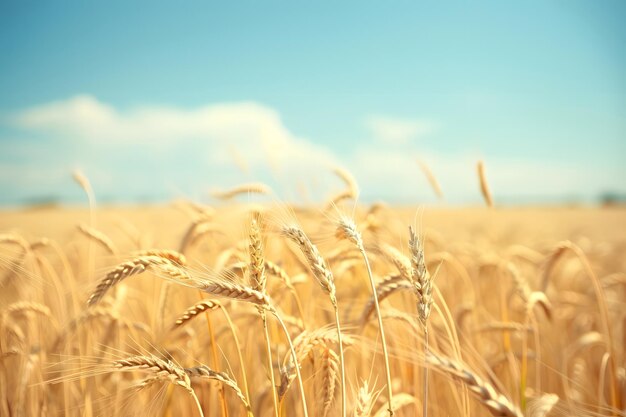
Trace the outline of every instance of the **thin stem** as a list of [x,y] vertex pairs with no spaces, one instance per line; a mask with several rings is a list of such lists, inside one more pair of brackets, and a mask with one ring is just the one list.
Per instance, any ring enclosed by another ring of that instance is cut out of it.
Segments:
[[198,398],[193,390],[191,390],[190,393],[194,400],[196,405],[199,412],[200,417],[204,417],[204,416],[201,405]]
[[359,249],[365,262],[372,291],[377,315],[378,323],[381,335],[381,340],[383,352],[385,367],[387,384],[388,404],[388,411],[390,417],[394,415],[392,407],[392,396],[393,398],[389,364],[386,340],[385,335],[376,289],[371,270],[370,264],[365,251],[362,245],[359,245]]
[[[249,390],[246,373],[244,362],[237,334],[236,333],[232,322],[230,316],[224,307],[220,308],[228,324],[232,334],[237,351],[239,361],[242,374],[242,378],[246,395],[246,398],[249,405],[251,400]],[[248,409],[247,412],[248,416],[252,416],[252,412]]]
[[[522,412],[524,413],[526,409],[526,402],[527,404],[526,395],[527,380],[528,358],[528,336],[525,330],[522,335],[522,361],[521,365],[520,386],[520,407]],[[529,314],[530,313],[526,312],[524,322],[524,328],[528,327],[529,321]]]
[[278,398],[276,390],[276,385],[273,367],[271,348],[269,333],[267,323],[267,319],[265,311],[261,309],[259,309],[263,324],[265,338],[266,342],[267,356],[270,375],[272,396],[273,398],[274,409],[274,413],[275,417],[279,417],[279,411]]
[[[208,310],[205,314],[206,319],[211,342],[211,346],[213,365],[215,369],[219,369],[218,362],[217,352],[214,333],[210,317]],[[220,383],[218,390],[221,402],[222,410],[222,415],[228,417],[228,412],[224,390],[223,386]]]
[[[423,417],[427,417],[428,409],[428,386],[429,382],[428,375],[428,368],[429,367],[425,366],[423,372],[423,409],[422,413]],[[427,325],[425,322],[424,329],[424,349],[425,357],[428,357],[429,351],[429,335]]]
[[621,409],[621,398],[617,393],[617,386],[619,385],[617,381],[617,373],[615,363],[615,358],[613,344],[613,338],[605,293],[601,283],[597,276],[594,272],[584,252],[576,245],[569,243],[569,247],[578,257],[581,261],[587,273],[591,279],[600,310],[600,315],[603,329],[607,339],[608,349],[610,354],[609,363],[611,370],[611,387],[610,391],[611,399],[611,404],[615,410],[612,410],[613,415],[617,415],[615,411]]
[[343,349],[342,336],[340,327],[339,316],[339,312],[338,307],[336,299],[333,303],[334,307],[335,315],[335,319],[337,330],[339,350],[340,362],[341,377],[342,391],[342,417],[346,417],[346,391],[345,376],[344,353]]
[[305,317],[301,303],[298,295],[295,289],[296,288],[291,287],[290,290],[292,294],[295,301],[297,310],[299,315],[303,322],[305,322]]
[[271,307],[270,311],[278,321],[288,341],[290,349],[295,365],[296,374],[298,381],[302,403],[303,409],[304,417],[308,417],[308,412],[304,390],[303,380],[301,376],[299,363],[297,357],[291,338],[287,329],[283,321],[278,314],[277,311]]
[[[218,363],[217,352],[214,334],[210,318],[209,311],[205,311],[205,317],[207,322],[207,326],[210,337],[213,363],[214,369],[219,369]],[[222,385],[220,383],[218,390],[220,397],[222,409],[222,416],[228,417],[228,412],[227,408],[225,395],[224,390]],[[203,291],[197,290],[201,301],[204,299]]]

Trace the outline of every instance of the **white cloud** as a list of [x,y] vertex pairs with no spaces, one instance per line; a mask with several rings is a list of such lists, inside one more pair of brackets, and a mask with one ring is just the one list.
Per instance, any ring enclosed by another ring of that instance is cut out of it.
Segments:
[[[283,188],[293,187],[294,183],[306,181],[320,172],[329,172],[329,166],[339,165],[339,160],[329,149],[298,137],[288,130],[275,110],[253,102],[222,103],[187,109],[169,106],[143,106],[123,111],[109,106],[90,96],[83,95],[34,107],[13,114],[9,122],[22,130],[46,134],[46,141],[40,145],[53,147],[54,159],[47,161],[32,161],[27,170],[44,170],[63,165],[68,167],[81,166],[106,179],[112,188],[120,182],[121,171],[131,172],[141,167],[154,170],[156,176],[168,177],[168,181],[196,182],[198,187],[219,186],[229,187],[240,181],[260,178]],[[27,144],[21,143],[10,150],[14,153],[28,154]],[[246,166],[253,177],[248,178],[236,168],[237,162]],[[123,159],[128,160],[132,166],[116,163]],[[43,159],[39,148],[38,157],[33,159]],[[72,155],[61,155],[69,149]],[[135,176],[134,181],[142,181]]]
[[360,184],[363,199],[410,203],[436,200],[416,162],[418,157],[429,165],[438,179],[448,202],[481,202],[476,173],[476,160],[484,158],[496,201],[499,196],[557,196],[592,193],[602,188],[624,190],[618,176],[606,170],[581,170],[576,163],[507,158],[473,154],[461,149],[455,154],[440,154],[420,143],[419,154],[413,151],[416,147],[405,142],[434,131],[435,125],[424,120],[405,120],[388,117],[370,117],[367,124],[378,141],[359,143],[340,155],[322,145],[296,135],[284,125],[278,112],[266,106],[252,102],[214,104],[188,109],[170,106],[144,106],[123,110],[105,104],[90,96],[78,96],[73,98],[30,108],[13,114],[9,122],[25,132],[42,133],[46,140],[28,140],[0,137],[0,173],[5,173],[0,180],[0,189],[6,197],[8,189],[21,198],[28,195],[72,195],[67,189],[73,185],[69,175],[73,168],[81,167],[91,179],[98,194],[130,199],[153,194],[160,199],[173,196],[170,191],[198,199],[206,198],[209,188],[232,186],[242,182],[261,181],[270,184],[283,199],[294,196],[301,184],[306,184],[316,200],[325,199],[343,186],[333,175],[330,167],[341,165],[351,171]]
[[13,122],[18,126],[29,129],[43,131],[48,133],[73,134],[86,137],[110,129],[116,122],[117,115],[114,109],[98,101],[91,96],[81,95],[67,100],[54,102],[31,108],[20,112],[14,115]]
[[209,158],[214,162],[224,162],[223,157],[232,162],[232,149],[236,149],[250,164],[271,158],[276,163],[285,164],[298,157],[306,156],[307,160],[316,162],[333,160],[333,156],[329,150],[297,137],[287,130],[276,111],[253,102],[246,102],[208,105],[193,109],[186,109],[167,106],[144,106],[122,112],[86,94],[69,99],[31,108],[15,114],[12,119],[14,124],[22,128],[70,138],[77,141],[88,141],[92,144],[103,143],[115,143],[147,145],[167,148],[201,142],[204,149],[216,151]]
[[371,133],[374,138],[384,143],[395,145],[408,143],[410,141],[434,132],[437,126],[432,121],[419,119],[406,119],[377,115],[371,115],[365,121],[365,126]]

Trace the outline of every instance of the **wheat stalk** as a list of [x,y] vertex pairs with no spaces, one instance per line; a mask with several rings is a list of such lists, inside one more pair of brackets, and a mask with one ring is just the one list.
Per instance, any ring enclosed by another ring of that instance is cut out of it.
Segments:
[[266,259],[265,262],[264,267],[267,273],[271,275],[280,279],[285,285],[289,290],[294,290],[293,284],[290,277],[286,271],[282,267],[275,263]]
[[0,236],[0,243],[5,243],[14,244],[20,246],[24,252],[28,252],[31,246],[24,238],[16,234],[8,233],[2,233]]
[[410,260],[397,249],[389,244],[383,242],[374,247],[374,249],[382,254],[384,258],[393,263],[393,264],[401,275],[408,281],[411,281],[411,264]]
[[417,161],[420,168],[427,179],[433,190],[439,199],[443,199],[443,193],[441,189],[440,185],[433,173],[427,165],[422,161]]
[[250,405],[235,380],[233,380],[227,373],[215,371],[205,365],[201,365],[190,368],[185,368],[184,371],[190,378],[203,378],[217,381],[230,388],[231,388],[238,398],[242,403],[248,412],[250,409]]
[[199,228],[209,223],[211,216],[202,215],[197,215],[196,219],[190,224],[182,238],[179,248],[179,253],[185,253],[190,245],[195,240],[198,233]]
[[166,259],[179,266],[184,266],[187,264],[187,260],[185,256],[180,252],[174,250],[166,249],[146,249],[138,251],[132,253],[131,256],[136,257],[150,256],[154,256]]
[[347,187],[352,197],[355,198],[359,195],[359,188],[357,183],[355,179],[351,173],[345,169],[340,167],[336,167],[333,171],[339,178],[343,180]]
[[340,322],[339,317],[339,311],[334,280],[331,270],[327,267],[323,258],[316,247],[310,240],[302,230],[296,227],[287,227],[283,229],[283,234],[296,243],[299,248],[307,260],[309,268],[313,273],[315,279],[329,297],[333,307],[339,348],[341,375],[342,403],[342,417],[346,417],[346,390],[345,363]]
[[52,314],[50,308],[42,304],[36,302],[28,301],[19,301],[9,305],[9,306],[4,309],[2,313],[7,316],[11,315],[15,315],[24,314],[29,312],[33,312],[44,316],[48,318],[52,318]]
[[[339,344],[339,337],[332,329],[326,328],[322,328],[314,331],[303,330],[294,340],[294,348],[298,354],[298,358],[301,362],[312,352],[315,347],[323,346],[324,348],[333,344]],[[347,347],[354,345],[356,341],[353,337],[342,333],[341,341],[344,346]],[[294,366],[293,361],[289,366],[290,368]]]
[[[288,331],[285,324],[272,304],[270,299],[266,294],[245,286],[233,282],[217,281],[189,280],[186,284],[213,295],[239,301],[250,303],[263,308],[270,312],[276,318],[282,329],[287,339],[294,361],[297,362],[297,355],[295,351]],[[304,417],[308,417],[308,414],[304,390],[304,386],[298,366],[296,366],[296,373],[299,384]]]
[[79,231],[89,238],[90,238],[97,242],[111,254],[114,255],[117,253],[117,249],[111,239],[102,232],[84,224],[79,224],[77,227]]
[[490,208],[494,206],[491,192],[486,178],[485,170],[483,161],[479,161],[477,164],[477,169],[481,191],[486,203]]
[[[431,309],[433,303],[432,288],[432,278],[426,268],[424,252],[423,248],[419,241],[415,232],[412,227],[409,227],[409,244],[411,255],[411,280],[414,286],[414,291],[418,299],[417,311],[418,309],[418,317],[423,326],[424,332],[424,352],[428,355],[428,349],[429,337],[427,321],[430,315]],[[429,383],[428,376],[428,369],[425,367],[423,378],[423,417],[427,417],[428,403],[428,387]]]
[[362,326],[368,321],[370,316],[375,310],[376,301],[377,299],[379,303],[397,291],[414,289],[414,285],[408,281],[401,275],[395,274],[391,274],[386,277],[376,285],[376,298],[373,295],[368,301],[364,307],[361,314],[360,322]]
[[248,183],[246,184],[242,184],[228,190],[222,191],[214,191],[212,194],[214,197],[223,200],[228,200],[242,194],[268,194],[271,192],[271,188],[264,184],[260,183]]
[[506,397],[502,394],[496,391],[493,386],[467,368],[451,359],[442,357],[429,352],[426,357],[426,361],[441,371],[464,383],[469,389],[489,410],[494,416],[513,417],[523,417],[521,411]]
[[388,403],[389,405],[388,411],[390,417],[394,415],[392,407],[393,395],[391,381],[391,377],[385,332],[383,324],[382,317],[378,300],[376,286],[372,274],[370,265],[363,243],[361,235],[352,219],[342,216],[337,223],[336,233],[336,237],[340,239],[346,239],[354,244],[360,252],[363,258],[367,271],[371,289],[374,299],[381,339],[387,384]]
[[[249,236],[250,239],[249,250],[250,261],[249,266],[249,272],[250,282],[253,288],[262,293],[266,292],[267,279],[265,269],[265,258],[264,254],[260,227],[257,218],[252,218]],[[261,317],[264,331],[264,337],[266,344],[266,351],[268,363],[268,369],[272,390],[272,395],[275,417],[279,417],[279,403],[277,393],[275,388],[276,386],[273,364],[270,338],[265,311],[259,306],[258,311]]]
[[[400,393],[394,396],[394,400],[392,404],[392,408],[394,412],[406,406],[416,404],[418,400],[413,396],[407,393]],[[378,410],[374,413],[374,417],[383,417],[387,411],[383,406]]]

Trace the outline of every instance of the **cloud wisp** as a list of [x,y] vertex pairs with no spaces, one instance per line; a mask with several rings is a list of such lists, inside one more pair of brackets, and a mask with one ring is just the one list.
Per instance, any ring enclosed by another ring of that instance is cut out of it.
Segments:
[[379,115],[371,115],[365,121],[365,126],[370,132],[374,139],[383,143],[393,145],[401,145],[406,144],[413,140],[419,139],[433,133],[437,130],[437,125],[432,121],[424,119],[408,119]]

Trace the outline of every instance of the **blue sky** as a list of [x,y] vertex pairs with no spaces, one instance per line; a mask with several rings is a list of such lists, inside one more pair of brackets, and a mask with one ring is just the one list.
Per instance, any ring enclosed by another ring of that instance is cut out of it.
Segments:
[[435,200],[414,161],[423,159],[439,178],[448,202],[478,202],[474,163],[483,158],[497,200],[528,202],[590,199],[605,191],[626,192],[626,26],[626,2],[615,1],[350,2],[185,2],[184,7],[170,2],[0,2],[0,205],[51,198],[71,203],[81,198],[69,174],[75,167],[85,171],[102,200],[115,202],[160,201],[175,197],[207,198],[207,190],[257,180],[268,182],[283,197],[297,197],[296,189],[307,189],[312,199],[321,199],[341,187],[329,169],[336,164],[350,169],[362,185],[363,200],[385,199],[403,203]]

